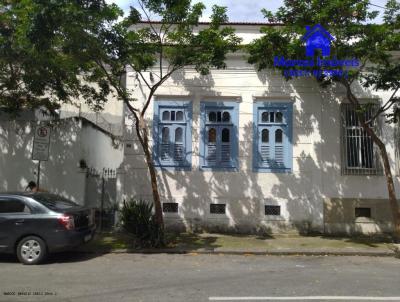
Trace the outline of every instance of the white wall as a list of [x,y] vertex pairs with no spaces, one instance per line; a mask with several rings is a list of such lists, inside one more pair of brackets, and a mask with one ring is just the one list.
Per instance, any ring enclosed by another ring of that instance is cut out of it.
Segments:
[[[308,78],[298,79],[287,82],[278,74],[273,72],[257,73],[238,56],[233,56],[227,63],[227,70],[212,71],[210,75],[202,77],[190,69],[177,73],[160,87],[154,100],[160,99],[189,100],[193,101],[193,115],[192,142],[193,154],[191,171],[158,171],[160,193],[163,201],[174,201],[180,203],[180,213],[169,219],[179,218],[186,224],[200,223],[236,226],[248,226],[254,228],[263,224],[271,227],[292,222],[299,224],[310,223],[318,230],[322,230],[323,220],[323,200],[327,197],[336,197],[387,198],[385,177],[381,176],[342,176],[340,157],[340,117],[339,106],[344,98],[344,91],[339,87],[333,87],[330,91],[322,90],[314,80]],[[259,100],[293,102],[293,170],[290,174],[274,173],[253,173],[252,168],[252,118],[253,102]],[[240,168],[238,172],[203,172],[199,170],[200,101],[222,99],[239,101],[239,160]],[[142,154],[142,150],[133,133],[132,121],[128,115],[125,119],[125,151],[123,189],[125,196],[136,196],[151,200],[151,192],[147,170]],[[265,218],[263,211],[264,202],[281,205],[282,213],[281,222],[270,221]],[[209,202],[227,202],[227,215],[223,217],[209,214]],[[148,91],[130,74],[127,85],[135,90],[139,101],[144,99]],[[394,169],[393,133],[390,126],[385,125],[385,139]],[[151,105],[146,116],[150,127],[153,116],[153,105]],[[368,92],[358,91],[359,96],[367,98],[374,97]],[[398,197],[400,190],[398,176],[396,182]]]
[[[49,160],[41,162],[40,188],[50,192],[59,194],[83,204],[85,194],[86,170],[79,169],[79,160],[84,159],[89,166],[100,170],[104,167],[116,169],[122,161],[122,151],[121,146],[113,147],[111,138],[86,122],[83,127],[80,119],[67,119],[52,122],[52,130],[50,142],[50,152]],[[23,191],[26,187],[27,183],[32,180],[36,182],[37,178],[37,161],[33,161],[31,157],[34,128],[37,122],[20,119],[9,120],[4,117],[0,122],[0,191]]]

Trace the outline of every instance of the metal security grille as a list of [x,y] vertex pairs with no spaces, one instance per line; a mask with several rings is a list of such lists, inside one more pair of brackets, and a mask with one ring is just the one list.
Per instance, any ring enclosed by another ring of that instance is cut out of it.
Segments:
[[355,216],[356,218],[361,217],[371,218],[371,208],[361,207],[356,207],[355,210]]
[[265,205],[265,215],[269,215],[278,216],[280,215],[280,206],[272,205]]
[[163,212],[166,213],[178,213],[178,203],[163,203]]
[[213,214],[225,214],[226,210],[226,204],[210,204],[210,213]]
[[[376,148],[371,138],[362,127],[357,116],[354,105],[349,104],[342,104],[341,107],[342,131],[342,142],[341,146],[342,148],[341,152],[342,156],[342,174],[349,175],[378,175],[382,174],[382,171],[379,160],[379,152]],[[364,115],[366,121],[368,121],[373,115],[376,110],[376,105],[372,105],[365,108]],[[377,128],[375,124],[373,128]]]

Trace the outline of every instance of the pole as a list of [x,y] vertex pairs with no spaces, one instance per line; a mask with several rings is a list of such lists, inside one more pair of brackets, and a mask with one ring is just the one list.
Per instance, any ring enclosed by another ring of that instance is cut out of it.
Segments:
[[37,178],[37,190],[39,190],[40,180],[40,174],[41,162],[39,159],[38,163]]

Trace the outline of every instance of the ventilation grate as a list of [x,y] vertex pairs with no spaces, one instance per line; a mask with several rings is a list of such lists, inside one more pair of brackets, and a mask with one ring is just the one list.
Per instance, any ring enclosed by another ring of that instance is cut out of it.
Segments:
[[269,215],[278,216],[280,215],[280,206],[272,205],[265,205],[265,215]]
[[356,207],[355,210],[355,216],[356,218],[361,217],[371,218],[371,208],[363,207]]
[[178,203],[163,203],[163,212],[166,213],[178,213]]
[[210,204],[210,213],[213,214],[225,214],[226,210],[226,204]]

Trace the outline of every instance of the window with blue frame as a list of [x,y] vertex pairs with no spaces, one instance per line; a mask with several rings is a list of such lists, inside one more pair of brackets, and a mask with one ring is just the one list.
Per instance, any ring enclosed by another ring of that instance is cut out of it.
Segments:
[[201,130],[202,135],[200,149],[200,164],[202,169],[238,169],[238,163],[238,102],[201,102]]
[[153,133],[154,144],[153,155],[155,165],[159,167],[184,168],[190,169],[191,167],[192,144],[191,133],[192,107],[191,102],[187,101],[156,101],[155,103]]
[[290,172],[292,168],[292,103],[255,102],[253,110],[254,128],[253,161],[253,167],[255,171],[264,172]]

